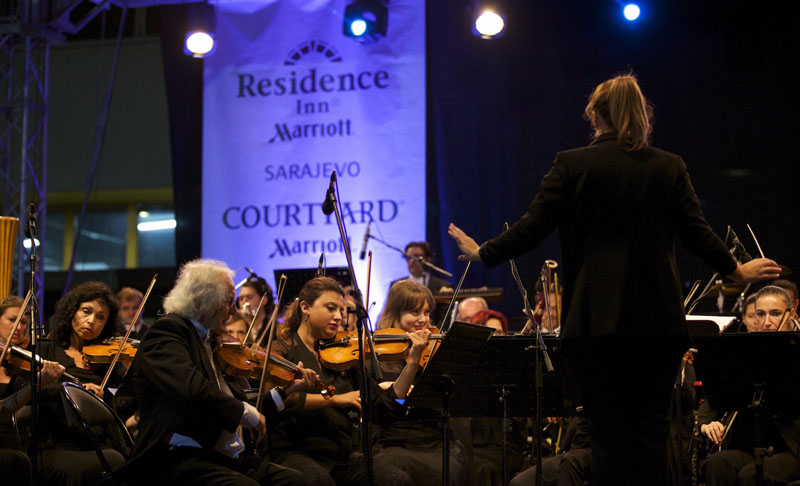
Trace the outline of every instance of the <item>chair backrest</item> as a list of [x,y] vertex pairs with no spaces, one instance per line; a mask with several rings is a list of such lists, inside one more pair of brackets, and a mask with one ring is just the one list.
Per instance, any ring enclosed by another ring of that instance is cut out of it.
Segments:
[[90,428],[100,426],[116,426],[121,437],[128,451],[119,451],[127,453],[133,446],[132,438],[120,417],[103,401],[79,385],[65,381],[61,386],[66,401],[87,434],[106,472],[110,474],[112,471]]

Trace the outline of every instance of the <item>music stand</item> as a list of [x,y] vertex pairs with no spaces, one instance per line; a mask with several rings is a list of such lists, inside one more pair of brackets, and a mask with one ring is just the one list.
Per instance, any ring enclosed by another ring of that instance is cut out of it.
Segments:
[[714,337],[695,337],[695,347],[699,350],[694,362],[698,378],[702,380],[705,393],[712,408],[719,410],[738,410],[749,408],[753,410],[755,439],[754,455],[757,486],[763,483],[763,458],[769,452],[763,443],[762,431],[764,414],[795,411],[800,395],[800,389],[795,382],[800,370],[800,333],[767,333],[727,334]]
[[[536,345],[536,335],[517,335],[513,336],[492,336],[473,366],[470,380],[459,386],[453,394],[450,415],[456,417],[503,417],[503,482],[508,485],[508,435],[511,425],[510,417],[527,417],[535,415],[537,387],[534,378],[536,369],[535,356],[531,351]],[[553,335],[543,336],[556,372],[543,374],[542,407],[544,416],[574,416],[580,403],[578,399],[577,386],[561,353],[559,338]]]
[[442,416],[443,442],[442,485],[449,485],[449,453],[447,433],[452,393],[473,379],[474,365],[493,332],[492,328],[457,321],[452,325],[423,370],[422,374],[417,379],[414,387],[407,397],[405,404],[409,409],[421,408],[439,411]]

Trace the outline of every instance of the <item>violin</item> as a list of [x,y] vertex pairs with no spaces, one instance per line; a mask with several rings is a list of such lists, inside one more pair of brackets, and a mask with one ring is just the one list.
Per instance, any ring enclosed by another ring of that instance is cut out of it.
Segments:
[[[243,346],[239,340],[228,335],[217,336],[218,341],[215,351],[215,359],[221,371],[226,374],[233,376],[239,376],[251,378],[260,378],[262,374],[265,351],[261,350],[254,351],[249,347]],[[275,353],[270,353],[267,371],[272,382],[280,386],[288,386],[297,378],[302,375],[295,364]],[[331,398],[335,393],[335,387],[323,383],[318,379],[314,385],[325,399]]]
[[[357,331],[339,331],[333,340],[320,343],[319,349],[320,361],[328,368],[339,371],[348,369],[358,363],[359,357]],[[407,358],[410,348],[410,340],[404,330],[397,328],[391,328],[376,331],[372,336],[374,344],[374,348],[379,360],[384,361],[401,360]],[[423,366],[430,356],[436,341],[444,337],[444,334],[431,334],[428,348],[424,351],[419,364]],[[372,354],[368,352],[367,358]]]
[[[8,366],[17,371],[30,373],[31,367],[32,352],[15,345],[8,346],[6,351],[6,344],[0,341],[0,353],[5,352],[5,357],[3,364]],[[80,384],[80,380],[65,371],[61,376],[67,380]],[[39,355],[35,355],[35,361],[39,370],[43,365],[43,360]]]
[[123,346],[118,359],[123,362],[130,363],[134,358],[138,349],[139,340],[128,339],[123,345],[122,337],[113,337],[105,340],[101,343],[89,345],[85,345],[82,350],[84,362],[89,365],[107,364],[111,363],[115,356],[120,350],[120,346]]

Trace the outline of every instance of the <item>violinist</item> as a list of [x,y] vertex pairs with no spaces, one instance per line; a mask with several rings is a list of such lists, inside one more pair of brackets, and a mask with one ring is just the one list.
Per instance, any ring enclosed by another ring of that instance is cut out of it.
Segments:
[[241,312],[238,312],[231,316],[229,320],[225,325],[225,331],[227,335],[242,343],[246,335],[249,323],[248,316]]
[[755,316],[757,329],[762,332],[772,332],[776,331],[791,332],[799,330],[796,326],[795,321],[796,315],[792,306],[792,301],[788,292],[782,288],[770,285],[762,288],[755,295]]
[[500,312],[488,309],[485,309],[477,312],[472,318],[470,323],[486,326],[495,329],[495,335],[504,335],[508,334],[508,319]]
[[[403,414],[390,423],[382,425],[378,439],[379,453],[375,456],[407,472],[417,485],[437,485],[441,483],[442,473],[442,433],[439,427],[440,415],[437,411],[414,410],[408,415]],[[431,327],[430,317],[434,302],[433,295],[427,287],[410,280],[404,280],[393,285],[387,298],[386,304],[379,321],[379,329],[399,328],[409,332],[436,329]],[[463,419],[451,419],[448,433],[451,438],[449,442],[450,460],[450,477],[453,484],[467,484],[469,477],[469,459],[463,443],[454,437],[453,430],[463,430],[464,435],[468,434],[468,423]],[[409,367],[402,368],[402,361],[380,361],[385,379],[394,380],[398,375],[398,367],[405,372]]]
[[[265,395],[263,413],[247,402],[242,389],[226,382],[213,357],[211,342],[215,334],[224,334],[224,324],[236,312],[233,273],[223,262],[202,259],[188,262],[181,267],[175,285],[164,300],[163,307],[167,313],[152,325],[141,343],[131,370],[140,410],[140,425],[133,452],[120,474],[135,483],[182,484],[265,484],[298,485],[306,484],[302,474],[252,456],[246,457],[242,428],[250,429],[260,439],[265,435],[267,416],[274,421],[285,404],[273,398],[280,393]],[[299,383],[304,386],[311,382],[314,375],[306,371]]]
[[[251,336],[252,342],[256,342],[260,336],[268,317],[272,314],[274,306],[273,295],[272,290],[264,278],[256,276],[251,276],[242,285],[239,290],[237,301],[238,310],[248,316],[246,320],[248,327],[253,316],[257,312]],[[258,306],[264,296],[264,302],[259,310]]]
[[[336,387],[338,393],[328,401],[324,399],[315,391],[289,398],[286,409],[290,416],[276,425],[276,433],[273,437],[273,452],[276,462],[303,471],[314,485],[327,486],[357,484],[364,480],[364,465],[355,440],[351,420],[357,419],[363,400],[369,400],[373,420],[383,425],[402,410],[394,399],[405,397],[418,367],[419,358],[426,344],[429,331],[423,330],[407,334],[413,345],[409,355],[409,361],[395,382],[386,390],[380,389],[370,376],[369,396],[355,389],[354,384],[358,382],[353,370],[340,373],[321,366],[318,349],[320,341],[334,338],[345,313],[344,292],[335,280],[325,277],[318,277],[306,282],[294,303],[289,306],[284,323],[278,330],[278,339],[273,345],[276,351],[291,362],[301,361],[316,371],[324,382]],[[374,473],[375,484],[388,485],[411,485],[413,481],[402,471],[375,456]]]
[[[106,393],[100,386],[108,366],[94,366],[86,361],[82,352],[84,345],[99,343],[105,339],[114,336],[119,331],[118,318],[119,305],[115,295],[103,282],[86,282],[73,287],[56,305],[55,312],[50,321],[50,331],[51,341],[42,341],[41,358],[58,362],[88,390],[103,399]],[[103,474],[103,469],[91,444],[81,426],[69,420],[63,406],[59,386],[42,388],[39,426],[42,433],[39,441],[43,448],[40,474],[40,481],[46,484],[94,484]],[[113,469],[121,466],[125,457],[114,447],[112,434],[102,434],[104,454]],[[121,376],[121,366],[110,385],[115,387]]]
[[[20,408],[30,402],[31,388],[29,380],[10,364],[11,359],[6,362],[0,365],[0,468],[3,472],[3,477],[11,484],[29,484],[31,476],[31,465],[27,455],[21,450],[25,444],[18,444],[11,416]],[[6,344],[14,324],[22,309],[23,300],[16,296],[10,296],[0,301],[0,348]],[[43,386],[55,382],[64,371],[64,367],[55,362],[45,361],[40,376],[40,382]],[[12,345],[26,348],[29,317],[23,316],[17,329],[10,341]]]

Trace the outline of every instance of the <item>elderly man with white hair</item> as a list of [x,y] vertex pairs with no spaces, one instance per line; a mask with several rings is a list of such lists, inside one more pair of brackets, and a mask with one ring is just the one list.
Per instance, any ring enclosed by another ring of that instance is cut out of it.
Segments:
[[123,471],[143,483],[149,481],[178,484],[283,485],[307,484],[302,473],[252,457],[245,460],[242,427],[250,429],[260,441],[266,430],[266,413],[272,420],[283,407],[282,396],[310,385],[316,377],[313,371],[303,369],[303,376],[284,390],[275,390],[267,394],[262,413],[247,402],[241,390],[233,384],[228,384],[215,364],[209,341],[213,334],[224,333],[224,324],[235,311],[235,296],[231,270],[224,263],[214,260],[194,260],[182,266],[174,287],[163,301],[167,314],[156,321],[142,341],[133,365],[132,373],[140,408],[140,430],[134,449]]

